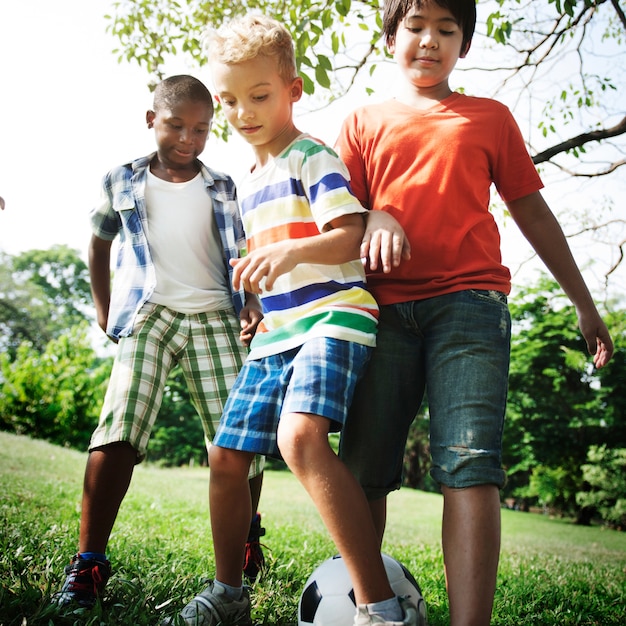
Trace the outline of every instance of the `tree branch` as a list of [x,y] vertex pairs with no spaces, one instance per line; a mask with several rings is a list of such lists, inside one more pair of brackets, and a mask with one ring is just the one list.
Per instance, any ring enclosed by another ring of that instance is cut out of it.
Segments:
[[596,130],[578,135],[535,155],[532,159],[535,165],[548,161],[556,155],[582,146],[591,141],[601,141],[605,139],[621,135],[626,133],[626,115],[618,124],[610,128]]
[[618,0],[611,0],[611,4],[612,4],[624,28],[626,29],[626,15],[622,8],[620,7],[619,2]]

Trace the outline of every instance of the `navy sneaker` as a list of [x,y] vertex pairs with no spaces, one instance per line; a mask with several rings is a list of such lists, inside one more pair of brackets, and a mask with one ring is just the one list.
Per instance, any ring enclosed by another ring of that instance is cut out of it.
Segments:
[[259,574],[265,563],[264,555],[262,549],[262,545],[259,541],[260,537],[265,536],[265,528],[261,527],[261,515],[257,512],[252,521],[248,537],[246,542],[243,569],[243,573],[246,579],[250,582],[254,582]]
[[83,559],[77,553],[65,569],[66,579],[60,591],[53,595],[52,602],[62,607],[72,604],[85,608],[93,608],[97,600],[101,595],[111,574],[111,566],[109,560]]

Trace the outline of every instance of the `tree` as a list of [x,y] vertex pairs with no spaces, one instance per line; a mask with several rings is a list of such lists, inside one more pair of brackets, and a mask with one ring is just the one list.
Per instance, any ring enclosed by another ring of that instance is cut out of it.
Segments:
[[597,511],[610,526],[619,529],[626,529],[626,448],[616,449],[609,449],[606,445],[590,447],[588,454],[588,463],[582,466],[583,478],[588,487],[578,492],[576,496],[577,501],[580,506]]
[[18,347],[22,341],[27,341],[39,351],[43,351],[50,340],[59,336],[68,330],[93,317],[90,307],[91,298],[88,271],[85,263],[79,256],[78,252],[63,245],[56,245],[47,250],[29,250],[13,257],[0,252],[0,329],[1,333],[0,344],[10,355],[15,356]]
[[25,281],[38,286],[44,293],[52,314],[51,322],[56,328],[64,330],[90,318],[92,308],[89,272],[85,262],[79,257],[79,252],[64,245],[54,245],[47,250],[28,250],[13,258],[14,273],[19,276],[20,282]]
[[98,358],[90,344],[87,325],[84,321],[48,343],[43,353],[28,342],[21,342],[14,360],[6,353],[0,353],[0,429],[48,440],[57,444],[85,450],[97,420],[111,366],[110,359],[104,360]]
[[[626,15],[618,0],[477,0],[478,24],[469,58],[458,65],[466,91],[503,100],[521,121],[533,160],[554,183],[569,181],[569,190],[577,189],[571,201],[578,204],[585,190],[591,198],[582,206],[562,206],[566,235],[603,247],[607,254],[595,261],[605,291],[613,280],[622,291],[616,272],[623,264],[626,241],[626,220],[618,209],[618,200],[626,191],[620,171],[626,164],[626,45]],[[233,16],[250,10],[272,15],[284,22],[294,36],[298,67],[311,108],[320,108],[358,89],[370,95],[386,75],[393,71],[381,35],[382,0],[306,0],[288,3],[281,0],[216,0],[183,0],[179,2],[134,0],[117,0],[109,19],[109,30],[119,42],[116,52],[120,61],[135,62],[147,71],[147,80],[153,87],[164,75],[168,62],[182,56],[189,66],[202,67],[206,62],[201,39],[207,26],[216,27]],[[215,125],[224,138],[228,133],[224,120]],[[591,188],[591,183],[601,178],[604,184]]]
[[[582,508],[577,504],[576,495],[583,487],[582,466],[586,463],[590,447],[609,443],[611,448],[626,448],[626,415],[618,381],[626,379],[624,361],[619,359],[601,370],[595,371],[589,361],[585,344],[578,330],[575,310],[563,295],[556,282],[544,278],[536,287],[525,289],[511,305],[514,332],[512,340],[507,417],[504,436],[504,461],[509,477],[504,495],[537,499],[543,504],[568,514],[576,514],[580,523],[588,522],[593,511]],[[614,330],[614,339],[619,343],[624,334],[625,317],[622,311],[609,316],[609,324]]]
[[431,462],[429,438],[429,416],[425,401],[410,428],[407,439],[403,462],[403,485],[417,489],[434,492],[439,492],[439,487],[430,476]]
[[[479,17],[487,15],[477,29],[477,39],[508,47],[504,55],[491,55],[495,62],[483,68],[502,73],[504,77],[499,87],[507,85],[516,77],[520,97],[541,98],[545,104],[539,126],[543,136],[558,136],[557,126],[575,128],[575,118],[596,120],[586,130],[544,148],[535,157],[535,163],[542,163],[563,152],[585,153],[587,144],[625,135],[626,115],[617,103],[623,100],[623,93],[614,99],[615,108],[601,98],[608,91],[622,91],[624,74],[616,63],[606,64],[599,75],[596,60],[605,54],[602,43],[622,45],[626,31],[626,15],[617,0],[483,0],[479,2]],[[133,60],[146,69],[154,85],[163,78],[163,68],[168,58],[182,53],[199,67],[206,63],[201,40],[206,25],[217,27],[233,16],[248,11],[264,12],[283,21],[293,34],[299,71],[305,80],[305,93],[314,94],[319,86],[327,91],[327,99],[344,96],[354,85],[357,77],[364,72],[374,73],[377,65],[388,61],[381,35],[381,2],[377,0],[306,1],[288,4],[280,0],[221,1],[191,0],[172,4],[166,0],[149,3],[142,0],[119,0],[110,18],[110,32],[119,39],[121,47],[117,51],[120,59]],[[533,84],[545,78],[545,71],[556,88],[553,96],[533,95]],[[555,75],[554,66],[563,62],[568,65],[567,84]],[[618,159],[603,170],[605,174],[624,165],[624,159]]]
[[26,281],[20,281],[13,273],[13,257],[0,252],[0,350],[14,358],[19,345],[25,340],[43,350],[47,342],[52,338],[47,328],[48,308],[44,306],[45,297],[40,288]]

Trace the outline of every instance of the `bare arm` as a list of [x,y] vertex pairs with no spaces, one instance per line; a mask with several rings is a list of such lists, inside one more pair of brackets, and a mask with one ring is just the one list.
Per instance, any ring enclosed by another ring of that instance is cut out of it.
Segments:
[[402,260],[410,260],[411,256],[410,244],[402,227],[393,216],[384,211],[370,210],[367,215],[366,230],[361,245],[360,256],[371,271],[376,271],[380,267],[384,273],[389,273],[393,267],[398,267]]
[[110,251],[112,242],[97,237],[92,235],[88,248],[88,261],[91,283],[91,289],[96,311],[97,322],[101,329],[106,332],[110,300]]
[[359,248],[364,231],[364,223],[362,214],[355,213],[343,216],[331,222],[328,230],[316,236],[277,242],[252,251],[245,257],[231,260],[230,264],[234,267],[233,284],[237,290],[241,285],[250,293],[261,293],[261,281],[265,279],[264,289],[270,292],[277,277],[290,271],[300,263],[336,265],[359,258]]
[[540,193],[537,192],[506,204],[519,228],[576,308],[580,330],[587,343],[589,352],[594,355],[594,363],[599,369],[607,364],[612,357],[614,346],[608,330],[598,312],[596,306],[573,257],[567,241],[557,220]]
[[246,299],[245,304],[240,313],[240,323],[241,329],[240,336],[240,340],[244,346],[249,346],[256,332],[257,327],[259,323],[264,317],[261,304],[257,295],[252,293],[246,292]]

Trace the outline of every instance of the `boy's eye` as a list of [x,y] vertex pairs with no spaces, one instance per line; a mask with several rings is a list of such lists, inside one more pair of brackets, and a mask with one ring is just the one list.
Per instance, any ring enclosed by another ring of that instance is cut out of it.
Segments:
[[260,102],[266,100],[268,96],[265,94],[261,95],[258,95],[253,97],[253,100],[258,101]]

